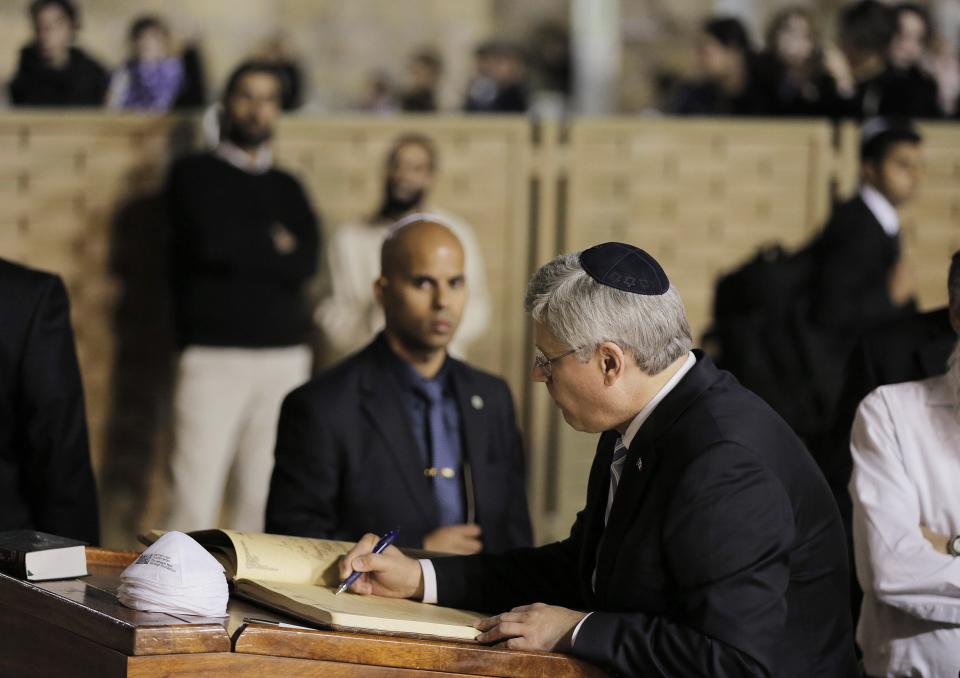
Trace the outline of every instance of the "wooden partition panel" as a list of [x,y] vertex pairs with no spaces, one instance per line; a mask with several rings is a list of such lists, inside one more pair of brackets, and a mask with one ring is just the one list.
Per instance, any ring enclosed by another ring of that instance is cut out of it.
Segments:
[[[781,242],[795,247],[809,238],[827,215],[831,164],[831,128],[826,122],[788,122],[634,118],[630,119],[582,119],[572,122],[566,156],[567,197],[566,216],[557,247],[561,251],[577,250],[608,240],[625,241],[644,248],[659,260],[684,299],[696,343],[708,325],[716,276],[742,262],[763,242]],[[597,436],[576,433],[555,416],[547,499],[546,537],[564,536],[583,502]]]

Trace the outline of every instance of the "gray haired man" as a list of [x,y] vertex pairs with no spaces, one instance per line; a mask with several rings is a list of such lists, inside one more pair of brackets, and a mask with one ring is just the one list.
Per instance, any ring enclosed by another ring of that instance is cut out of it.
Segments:
[[631,675],[696,675],[857,676],[847,598],[847,565],[842,527],[828,487],[802,444],[775,412],[692,346],[681,298],[658,263],[644,251],[623,243],[605,243],[579,253],[561,255],[539,269],[529,284],[525,305],[533,320],[537,355],[532,377],[545,384],[569,424],[577,430],[601,433],[584,506],[566,540],[534,549],[418,562],[391,548],[378,555],[370,553],[377,537],[367,534],[341,563],[341,574],[365,572],[352,588],[359,593],[412,598],[498,613],[478,623],[479,640],[514,648],[564,651],[599,664],[612,673]]

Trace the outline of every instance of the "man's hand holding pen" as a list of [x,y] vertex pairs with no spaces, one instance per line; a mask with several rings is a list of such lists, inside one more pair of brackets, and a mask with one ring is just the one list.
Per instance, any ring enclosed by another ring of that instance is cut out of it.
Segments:
[[340,580],[345,580],[354,572],[363,573],[348,589],[356,594],[423,600],[423,580],[421,566],[417,560],[407,557],[397,547],[389,546],[380,554],[372,552],[381,538],[376,535],[367,533],[341,560],[339,566]]
[[[474,625],[480,633],[476,639],[483,643],[493,643],[500,647],[554,651],[570,651],[573,630],[586,613],[538,603],[515,608],[510,611],[480,620]],[[375,552],[383,540],[372,534],[366,534],[342,559],[339,566],[341,580],[346,581],[355,571],[362,574],[349,585],[349,590],[357,594],[422,600],[424,593],[423,571],[419,562],[406,556],[394,546],[388,546],[379,553]]]

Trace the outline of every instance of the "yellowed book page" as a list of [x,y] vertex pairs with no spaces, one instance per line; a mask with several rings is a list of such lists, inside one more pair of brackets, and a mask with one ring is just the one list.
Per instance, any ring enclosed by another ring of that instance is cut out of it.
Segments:
[[479,633],[473,626],[474,622],[488,615],[405,600],[353,594],[348,592],[335,596],[335,587],[310,586],[263,581],[238,582],[241,590],[264,602],[308,619],[339,626],[390,632],[419,634],[473,641]]
[[339,583],[337,566],[340,558],[353,547],[354,543],[337,541],[257,533],[248,533],[222,530],[233,544],[236,551],[237,571],[234,578],[287,583],[335,586]]

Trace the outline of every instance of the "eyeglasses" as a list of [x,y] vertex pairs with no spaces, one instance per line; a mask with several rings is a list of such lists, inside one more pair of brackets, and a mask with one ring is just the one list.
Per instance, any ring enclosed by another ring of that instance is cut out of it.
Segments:
[[534,359],[534,364],[535,368],[539,368],[548,378],[552,377],[552,363],[560,360],[565,357],[574,353],[583,347],[575,347],[559,355],[549,358],[539,350],[536,351]]

